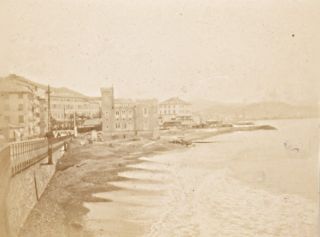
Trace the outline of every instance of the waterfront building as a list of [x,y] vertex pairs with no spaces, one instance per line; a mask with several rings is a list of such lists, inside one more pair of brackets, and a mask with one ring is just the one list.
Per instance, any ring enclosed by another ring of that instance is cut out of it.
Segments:
[[178,123],[183,127],[191,127],[193,122],[191,104],[177,97],[173,97],[164,101],[159,104],[159,114],[160,124],[162,125],[166,123],[171,123],[173,122]]
[[60,88],[52,88],[50,96],[51,102],[51,115],[53,119],[61,123],[65,122],[69,122],[73,120],[73,116],[75,115],[84,119],[96,118],[100,117],[100,106],[101,102],[99,97],[89,97],[77,92],[64,87]]
[[48,112],[48,86],[43,85],[27,79],[23,77],[12,74],[0,79],[0,133],[10,140],[17,139],[26,139],[34,137],[44,136],[49,128],[49,121],[48,116],[50,116],[50,123],[51,129],[63,128],[67,123],[71,128],[73,125],[73,119],[74,115],[83,122],[87,119],[92,118],[97,118],[101,117],[101,97],[90,97],[66,88],[55,88],[51,87],[50,92],[50,112]]
[[26,139],[43,135],[46,133],[47,129],[47,109],[45,95],[46,90],[44,86],[30,81],[22,77],[15,75],[10,75],[0,80],[0,132],[9,140],[15,140]]
[[153,99],[138,100],[126,99],[114,99],[114,93],[113,88],[101,88],[102,100],[102,128],[104,132],[108,135],[112,136],[119,135],[117,136],[138,135],[156,135],[158,128],[158,104],[157,100]]

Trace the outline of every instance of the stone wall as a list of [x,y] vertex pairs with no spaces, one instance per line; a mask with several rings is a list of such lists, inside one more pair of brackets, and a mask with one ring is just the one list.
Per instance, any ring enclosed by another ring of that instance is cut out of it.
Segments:
[[9,153],[10,151],[9,146],[1,148],[0,151],[0,236],[3,237],[9,236],[8,222],[7,218],[7,214],[6,203],[9,184],[10,176],[11,175],[10,168],[10,164]]
[[38,200],[41,196],[55,172],[57,160],[64,154],[63,147],[55,151],[52,156],[53,161],[53,165],[47,165],[48,157],[47,157],[23,171],[10,178],[7,189],[6,206],[7,214],[7,225],[9,232],[8,236],[14,237],[18,235],[20,229],[27,218],[30,212],[36,204]]

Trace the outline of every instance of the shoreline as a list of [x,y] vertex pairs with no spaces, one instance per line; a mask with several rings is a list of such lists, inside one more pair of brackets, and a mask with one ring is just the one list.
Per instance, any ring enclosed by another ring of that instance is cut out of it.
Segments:
[[[108,183],[112,181],[123,181],[128,179],[116,175],[122,171],[136,170],[126,166],[143,162],[137,158],[144,156],[151,156],[168,152],[189,149],[185,146],[170,143],[168,140],[161,139],[154,141],[147,139],[142,139],[136,140],[132,139],[111,141],[112,145],[106,145],[106,143],[101,143],[80,145],[80,139],[76,139],[70,145],[69,151],[59,160],[56,172],[45,192],[36,206],[31,212],[19,234],[20,237],[53,236],[93,236],[93,234],[85,230],[84,223],[84,217],[89,211],[83,204],[86,202],[109,202],[110,200],[102,198],[96,197],[94,193],[113,191],[122,189]],[[202,140],[219,135],[241,131],[254,131],[262,129],[261,125],[241,128],[226,128],[209,131],[207,130],[196,130],[182,131],[186,139],[195,140]],[[170,135],[180,135],[182,134],[176,133]]]

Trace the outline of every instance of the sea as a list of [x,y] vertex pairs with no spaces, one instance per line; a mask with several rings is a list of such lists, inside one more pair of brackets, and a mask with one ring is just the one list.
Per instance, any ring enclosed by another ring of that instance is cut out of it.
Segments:
[[299,120],[276,120],[256,121],[255,124],[275,126],[276,130],[243,131],[220,135],[205,139],[202,143],[197,143],[190,148],[158,154],[151,157],[139,157],[142,162],[128,166],[128,171],[120,172],[119,176],[129,178],[125,181],[115,181],[110,184],[122,188],[116,191],[95,194],[95,196],[111,199],[111,202],[84,203],[89,210],[85,218],[86,228],[96,236],[111,237],[131,237],[135,236],[150,237],[263,237],[279,236],[288,237],[316,237],[319,230],[318,222],[319,206],[319,119],[301,119]]

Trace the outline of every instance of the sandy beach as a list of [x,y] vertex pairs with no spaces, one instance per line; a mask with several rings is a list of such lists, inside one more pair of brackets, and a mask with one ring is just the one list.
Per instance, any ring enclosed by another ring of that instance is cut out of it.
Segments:
[[147,139],[139,139],[136,141],[123,140],[98,144],[92,144],[80,145],[82,139],[76,139],[71,142],[69,150],[57,165],[57,171],[39,202],[31,213],[21,231],[20,236],[95,236],[91,233],[86,231],[83,225],[83,217],[89,210],[83,206],[83,202],[110,202],[111,200],[94,196],[94,193],[118,190],[119,188],[108,183],[112,181],[122,181],[127,179],[117,175],[120,171],[131,170],[126,165],[140,163],[139,157],[151,155],[161,152],[178,149],[186,149],[180,145],[168,143],[168,141],[159,141],[155,142]]
[[[60,161],[57,167],[57,172],[46,191],[29,217],[20,234],[21,237],[28,236],[119,236],[123,237],[136,236],[154,237],[159,236],[238,236],[316,236],[318,208],[317,175],[317,151],[315,123],[306,121],[301,125],[295,120],[290,125],[276,123],[277,130],[244,131],[238,132],[230,130],[214,131],[184,131],[183,136],[204,142],[188,148],[177,144],[170,143],[165,139],[154,141],[145,139],[114,141],[112,145],[104,143],[80,145],[79,140],[74,140],[69,151]],[[284,146],[283,142],[300,147],[298,152],[293,151]],[[303,134],[309,135],[307,141]],[[299,139],[292,135],[299,135]]]

